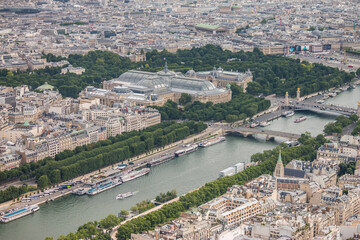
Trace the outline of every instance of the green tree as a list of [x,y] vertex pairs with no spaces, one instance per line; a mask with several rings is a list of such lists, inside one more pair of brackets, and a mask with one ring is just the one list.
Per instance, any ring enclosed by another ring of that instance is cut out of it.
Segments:
[[49,178],[52,184],[61,182],[61,173],[59,169],[55,169],[51,171],[49,175]]
[[179,98],[179,102],[181,105],[185,105],[187,103],[191,102],[191,95],[186,93],[182,93],[180,99]]
[[128,216],[129,214],[129,212],[127,210],[123,209],[120,211],[121,216]]
[[238,120],[238,116],[230,114],[226,116],[226,121],[229,122],[234,122]]
[[62,235],[61,235],[56,239],[59,240],[68,240],[66,236]]
[[356,114],[352,114],[349,118],[352,122],[357,122],[359,118]]
[[50,181],[47,175],[43,175],[38,179],[38,183],[37,183],[39,188],[42,189],[43,189],[48,186],[50,185]]
[[120,223],[120,219],[114,215],[112,214],[108,215],[107,217],[103,219],[99,222],[99,226],[104,229],[110,229],[115,226],[119,224]]
[[314,31],[315,29],[316,28],[312,26],[307,30],[310,31]]

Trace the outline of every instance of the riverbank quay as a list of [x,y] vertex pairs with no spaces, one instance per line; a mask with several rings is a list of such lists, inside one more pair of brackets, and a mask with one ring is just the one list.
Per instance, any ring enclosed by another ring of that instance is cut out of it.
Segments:
[[[123,163],[132,163],[132,168],[137,169],[145,166],[147,162],[159,157],[164,154],[174,152],[182,148],[183,145],[186,144],[197,142],[214,135],[222,135],[222,129],[215,126],[211,126],[206,129],[202,132],[197,134],[192,135],[180,141],[167,145],[162,148],[155,149],[149,153],[142,154],[138,156],[125,160]],[[57,184],[58,186],[65,185],[70,182],[75,184],[74,186],[61,190],[59,190],[54,193],[41,197],[37,199],[34,199],[29,202],[21,202],[22,198],[27,195],[33,195],[38,193],[38,191],[30,192],[23,195],[18,201],[14,202],[13,200],[0,204],[0,211],[4,211],[8,209],[19,208],[23,207],[30,204],[43,204],[65,196],[78,189],[84,187],[84,184],[82,183],[83,179],[88,178],[93,175],[99,173],[99,171],[105,172],[113,168],[113,165],[111,165],[78,177],[62,183]],[[41,193],[49,191],[50,193],[59,187],[54,187],[47,190]]]
[[127,219],[126,220],[122,222],[118,225],[113,228],[112,229],[110,235],[112,240],[117,240],[116,236],[118,228],[122,225],[127,223],[128,222],[137,218],[145,215],[158,210],[162,208],[164,206],[173,202],[174,202],[178,201],[180,197],[177,197],[167,202],[150,209],[142,213]]
[[[116,236],[118,228],[122,225],[127,223],[128,222],[137,218],[140,217],[144,216],[152,212],[156,211],[169,204],[174,202],[179,201],[180,197],[177,197],[173,199],[159,205],[146,211],[142,213],[127,219],[111,229],[110,235],[112,240],[117,240]],[[191,193],[200,189],[203,186],[201,186],[197,188],[192,190],[185,194],[183,194],[183,196],[189,193]]]

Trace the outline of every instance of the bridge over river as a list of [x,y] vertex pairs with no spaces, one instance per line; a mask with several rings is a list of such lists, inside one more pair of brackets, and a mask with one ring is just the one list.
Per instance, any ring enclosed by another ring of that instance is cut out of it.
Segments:
[[238,133],[245,137],[251,136],[254,135],[262,135],[266,137],[266,140],[270,140],[276,138],[274,137],[279,137],[286,138],[290,140],[296,140],[300,138],[302,136],[299,134],[290,133],[279,131],[269,130],[267,129],[243,127],[234,127],[227,125],[220,126],[223,130],[225,134],[236,133]]
[[311,102],[295,102],[295,104],[287,106],[283,106],[283,107],[287,107],[294,110],[295,111],[309,111],[321,114],[324,114],[337,116],[342,115],[349,116],[353,114],[356,114],[356,109],[347,107],[338,106],[334,105],[318,104]]

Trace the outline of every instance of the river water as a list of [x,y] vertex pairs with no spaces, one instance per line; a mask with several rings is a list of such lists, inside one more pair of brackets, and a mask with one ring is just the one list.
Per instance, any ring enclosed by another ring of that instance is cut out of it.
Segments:
[[[161,192],[176,189],[179,195],[187,192],[217,178],[220,171],[239,162],[248,162],[252,154],[273,148],[285,139],[275,139],[275,141],[265,141],[263,137],[245,138],[234,136],[227,136],[227,140],[215,145],[175,159],[152,168],[150,174],[126,183],[94,196],[79,196],[69,195],[46,204],[41,205],[38,212],[7,224],[0,224],[0,240],[43,239],[47,236],[57,237],[62,234],[73,232],[81,225],[89,221],[99,220],[110,214],[117,214],[122,209],[127,209],[145,199],[153,199]],[[295,133],[301,133],[308,131],[315,135],[322,133],[323,126],[330,121],[334,121],[334,117],[321,116],[309,113],[296,114],[289,118],[280,118],[273,121],[271,125],[265,128]],[[360,97],[360,88],[341,93],[337,97],[327,100],[328,103],[347,106],[356,107]],[[124,200],[115,200],[116,195],[127,191],[139,191],[135,195]],[[301,115],[306,115],[308,119],[300,123],[294,123],[295,119]]]

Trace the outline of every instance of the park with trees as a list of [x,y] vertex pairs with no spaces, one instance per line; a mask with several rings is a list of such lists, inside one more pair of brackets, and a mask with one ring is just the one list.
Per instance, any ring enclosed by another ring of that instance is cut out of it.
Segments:
[[186,119],[198,121],[208,121],[212,120],[217,121],[221,121],[234,122],[239,120],[243,120],[269,108],[271,103],[270,101],[263,98],[258,98],[248,93],[244,93],[241,87],[234,84],[231,85],[232,95],[232,99],[230,102],[214,104],[210,102],[204,103],[197,101],[191,103],[189,100],[182,109],[176,103],[170,100],[161,107],[155,107],[161,114],[162,120],[167,120]]
[[323,130],[326,135],[339,134],[340,134],[343,132],[343,128],[344,128],[353,123],[359,122],[358,121],[358,116],[355,114],[354,114],[349,117],[347,117],[343,115],[336,117],[336,121],[334,122],[329,123],[325,125],[324,130]]
[[46,82],[56,87],[64,97],[77,97],[79,92],[87,86],[101,87],[102,81],[118,77],[123,73],[129,70],[134,69],[153,72],[162,70],[165,57],[171,70],[184,73],[191,69],[198,71],[207,71],[220,66],[225,70],[244,72],[250,69],[255,80],[247,86],[247,92],[255,96],[262,94],[264,95],[275,94],[282,96],[288,91],[291,97],[296,95],[296,89],[299,87],[304,95],[342,85],[351,81],[355,75],[351,73],[347,73],[338,69],[325,66],[320,64],[303,61],[282,56],[265,55],[256,47],[253,52],[232,52],[213,45],[207,45],[203,47],[182,50],[172,53],[165,50],[161,51],[154,50],[146,53],[146,61],[137,63],[131,62],[127,57],[122,57],[115,53],[106,51],[91,51],[84,55],[72,54],[65,58],[48,54],[43,57],[50,61],[66,60],[75,67],[83,67],[86,71],[81,75],[71,74],[61,74],[61,67],[49,67],[32,71],[16,71],[12,72],[6,69],[0,70],[0,85],[15,86],[26,84],[35,89]]

